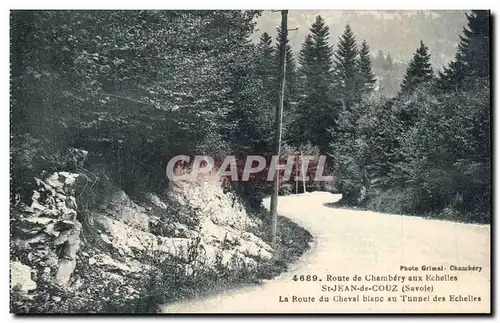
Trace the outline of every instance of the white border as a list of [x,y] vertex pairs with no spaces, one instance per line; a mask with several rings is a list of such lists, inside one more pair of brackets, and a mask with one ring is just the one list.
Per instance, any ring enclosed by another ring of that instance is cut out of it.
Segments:
[[313,0],[309,1],[299,0],[273,0],[231,1],[225,0],[205,1],[195,0],[173,1],[142,0],[140,1],[108,1],[106,2],[97,0],[79,1],[64,1],[58,0],[36,1],[11,1],[4,1],[10,9],[123,9],[251,9],[265,9],[316,10],[347,10],[351,9],[360,10],[385,10],[396,9],[400,10],[433,9],[459,9],[463,10],[474,9],[489,9],[493,6],[494,1],[488,0],[462,1],[464,0],[450,1],[423,0],[417,1],[405,1],[383,0],[372,1],[360,0],[339,1],[325,0]]
[[[1,56],[1,93],[3,105],[0,118],[0,145],[2,153],[1,163],[0,196],[2,215],[2,236],[1,255],[2,262],[0,284],[2,321],[12,322],[15,316],[9,314],[9,271],[8,267],[9,251],[9,219],[9,135],[9,21],[9,9],[236,9],[246,9],[250,8],[267,9],[278,9],[287,8],[291,10],[320,9],[324,10],[343,9],[371,10],[392,9],[409,10],[422,9],[455,9],[459,10],[476,9],[492,9],[493,14],[499,14],[498,5],[499,1],[476,0],[472,1],[441,1],[431,0],[409,1],[384,0],[370,1],[353,0],[345,1],[300,1],[296,0],[280,1],[258,0],[245,2],[223,1],[205,1],[185,0],[177,2],[144,0],[104,2],[98,0],[76,1],[4,1],[0,13],[0,43],[2,47]],[[412,320],[431,322],[443,319],[443,317],[412,317]],[[328,320],[359,320],[366,317],[343,317],[331,316]],[[493,108],[496,110],[494,123],[496,127],[500,122],[499,117],[498,104]],[[167,316],[161,319],[181,318],[187,321],[196,320],[192,317],[177,317]],[[99,319],[80,316],[71,319],[78,321]],[[226,317],[222,319],[231,321],[235,320],[248,319],[240,317]],[[269,321],[275,317],[253,317],[261,321]],[[123,317],[106,318],[116,322],[123,321]],[[294,320],[309,321],[309,317],[294,317]],[[499,93],[498,79],[495,83],[494,93]],[[494,44],[498,43],[498,32],[494,32]],[[494,307],[498,312],[498,295],[496,295]],[[204,317],[204,319],[220,320],[220,317]],[[494,197],[497,202],[500,194],[497,189]],[[494,74],[498,75],[498,64],[495,64]],[[132,319],[142,321],[149,318],[141,317]],[[23,318],[24,322],[32,321],[34,318]],[[387,317],[379,317],[375,319],[386,321]],[[498,177],[498,166],[496,171],[495,184]],[[494,149],[498,151],[498,144],[494,143]],[[37,318],[43,320],[51,319],[51,317]],[[493,223],[497,223],[500,219],[495,219]],[[492,102],[498,103],[496,99]]]

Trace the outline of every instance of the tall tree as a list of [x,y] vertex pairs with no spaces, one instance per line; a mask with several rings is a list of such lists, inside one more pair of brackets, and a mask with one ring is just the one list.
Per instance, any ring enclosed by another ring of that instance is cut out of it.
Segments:
[[255,45],[249,56],[245,56],[246,63],[244,67],[234,74],[234,82],[231,87],[232,90],[230,96],[233,102],[233,108],[230,112],[229,119],[230,130],[228,136],[228,140],[232,145],[232,149],[236,151],[265,151],[271,147],[273,130],[272,127],[277,100],[276,95],[277,88],[276,83],[277,68],[275,58],[275,50],[272,37],[268,33],[263,33],[259,39],[259,43]]
[[312,56],[312,52],[314,47],[314,43],[313,38],[311,34],[308,34],[305,38],[303,44],[301,45],[301,49],[299,53],[299,63],[301,67],[300,70],[304,70],[305,68],[309,68],[308,64],[311,63],[307,60]]
[[440,86],[446,88],[451,88],[459,86],[466,80],[472,77],[476,77],[489,78],[490,69],[489,36],[490,14],[488,10],[473,10],[471,14],[466,14],[468,21],[467,27],[464,26],[463,33],[460,37],[460,41],[455,59],[449,65],[440,76]]
[[428,82],[433,79],[433,71],[430,62],[430,54],[428,53],[428,49],[422,41],[420,41],[420,46],[417,50],[410,62],[401,86],[401,92],[408,92],[414,89],[418,85],[422,83]]
[[[289,43],[289,37],[287,37],[286,42],[286,62],[287,74],[291,71],[295,72],[296,70],[296,62],[293,53],[293,51]],[[282,34],[281,27],[277,27],[277,31],[276,42],[275,47],[276,47],[275,51],[276,55],[276,61],[279,61],[279,54],[278,56],[279,51],[280,41],[282,37]]]
[[329,44],[329,34],[330,36],[329,27],[325,23],[324,19],[318,15],[315,20],[310,29],[312,36],[314,44],[313,49],[313,54],[317,62],[316,67],[323,70],[319,70],[316,72],[321,72],[322,75],[329,75],[330,72],[333,66],[332,65],[333,62],[332,57],[333,53],[332,48]]
[[338,90],[340,96],[341,102],[344,107],[349,108],[359,100],[358,77],[358,69],[357,62],[358,48],[355,37],[349,25],[346,25],[343,35],[339,39],[336,51],[334,53],[334,66],[335,84]]
[[298,144],[309,142],[314,145],[318,145],[323,152],[327,150],[330,139],[330,135],[327,130],[335,120],[335,114],[332,91],[332,79],[331,75],[332,67],[332,49],[328,42],[329,34],[329,29],[325,22],[321,16],[317,16],[310,29],[310,34],[306,37],[299,55],[300,66],[299,75],[300,73],[301,87],[300,100],[296,110],[296,117],[294,125],[295,131],[293,141]]
[[312,35],[308,34],[303,42],[298,56],[299,66],[297,73],[298,79],[298,104],[295,109],[291,139],[292,144],[299,145],[311,141],[311,132],[310,111],[311,107],[307,103],[311,100],[312,80],[314,73],[314,58],[313,53],[314,47],[314,43]]
[[375,76],[372,71],[372,65],[370,55],[370,51],[369,46],[365,40],[362,43],[359,55],[359,76],[358,80],[360,89],[361,89],[362,93],[370,93],[373,89],[376,80]]
[[260,76],[264,76],[270,78],[275,76],[277,67],[275,64],[275,50],[273,46],[273,42],[272,38],[268,33],[264,32],[260,37],[257,47],[258,63],[256,72]]
[[[283,113],[283,135],[285,140],[290,137],[290,124],[292,121],[292,103],[297,101],[298,94],[297,71],[297,64],[291,47],[289,43],[289,38],[287,36],[285,50],[286,59],[285,90]],[[282,38],[281,26],[277,27],[277,32],[275,48],[275,67],[274,72],[277,76],[279,65],[279,53],[280,41]],[[276,77],[274,96],[277,100],[279,91],[279,85]]]

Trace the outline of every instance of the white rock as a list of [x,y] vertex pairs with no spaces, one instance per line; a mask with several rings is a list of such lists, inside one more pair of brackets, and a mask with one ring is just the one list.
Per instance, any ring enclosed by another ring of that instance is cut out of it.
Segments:
[[101,233],[100,236],[103,241],[108,244],[112,244],[112,243],[108,236],[103,233]]
[[11,288],[19,288],[21,291],[26,292],[36,289],[37,285],[32,279],[31,276],[32,269],[29,266],[25,265],[18,261],[10,261],[10,268]]
[[113,268],[118,269],[125,272],[138,272],[142,271],[144,266],[139,262],[135,260],[131,259],[127,259],[123,262],[118,261],[106,254],[102,254],[100,263],[103,265]]
[[63,193],[63,189],[64,183],[59,180],[59,173],[56,172],[46,179],[46,183],[49,185],[58,192]]
[[28,218],[24,219],[24,221],[37,224],[46,225],[53,221],[54,221],[54,219],[45,217],[30,217],[32,218]]
[[136,208],[128,206],[124,206],[114,213],[117,219],[131,226],[144,231],[149,231],[149,217],[148,215],[137,210]]
[[162,209],[167,209],[167,205],[155,194],[151,194],[153,193],[149,194],[148,193],[148,197],[151,203]]

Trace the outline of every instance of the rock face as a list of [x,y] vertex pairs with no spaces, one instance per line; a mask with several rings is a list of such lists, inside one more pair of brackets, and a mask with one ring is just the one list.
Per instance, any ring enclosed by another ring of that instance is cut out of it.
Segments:
[[77,219],[77,207],[75,195],[75,185],[79,175],[66,172],[55,172],[44,180],[36,178],[37,188],[33,192],[31,205],[23,208],[19,218],[15,219],[19,222],[14,228],[14,244],[22,257],[28,260],[31,266],[44,272],[54,273],[54,279],[63,286],[67,286],[71,275],[75,269],[77,254],[81,245],[81,224]]
[[272,258],[273,249],[250,231],[262,224],[259,220],[248,215],[236,196],[229,192],[225,193],[219,183],[207,181],[171,183],[163,197],[150,193],[140,205],[121,190],[112,193],[103,205],[83,214],[78,213],[76,186],[83,175],[66,172],[56,172],[43,179],[36,179],[37,187],[33,192],[31,205],[21,207],[15,215],[12,247],[14,256],[11,262],[11,283],[25,294],[40,295],[48,291],[37,288],[38,284],[54,286],[54,290],[48,290],[52,300],[58,299],[58,307],[53,311],[64,311],[63,302],[79,299],[83,303],[92,297],[100,300],[103,290],[114,286],[115,294],[126,299],[136,298],[142,296],[130,285],[132,281],[143,282],[150,271],[163,262],[169,262],[176,258],[176,265],[184,266],[185,275],[193,275],[205,269],[238,271],[243,267],[252,268]]
[[[272,248],[260,239],[248,231],[260,225],[260,220],[249,217],[244,208],[233,193],[229,192],[225,193],[219,183],[207,180],[196,182],[173,182],[168,193],[169,200],[178,203],[185,212],[191,212],[185,216],[199,221],[198,231],[204,244],[215,247],[226,255],[222,260],[224,266],[232,266],[226,259],[230,258],[243,260],[247,265],[254,266],[259,260],[269,260],[272,256]],[[210,265],[215,264],[217,255],[212,255],[207,256],[206,262]]]

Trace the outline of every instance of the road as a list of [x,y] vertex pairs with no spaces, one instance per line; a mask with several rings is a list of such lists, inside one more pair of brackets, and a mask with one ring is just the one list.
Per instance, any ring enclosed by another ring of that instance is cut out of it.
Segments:
[[[323,191],[298,195],[280,197],[278,203],[278,214],[288,217],[311,232],[314,238],[311,248],[285,273],[260,285],[231,290],[215,296],[164,306],[161,312],[190,313],[332,313],[443,312],[447,313],[470,312],[490,312],[490,226],[458,223],[407,216],[334,208],[327,204],[336,201],[341,197]],[[372,282],[373,277],[387,277],[389,275],[405,276],[405,282]],[[387,284],[390,291],[359,291],[362,285],[370,287]],[[295,275],[317,275],[318,281],[293,281]],[[436,274],[441,277],[456,277],[457,281],[428,281],[427,274],[434,278]],[[357,291],[322,291],[325,286],[334,289],[340,287],[349,289],[356,284]],[[454,271],[452,266],[465,266],[476,267],[476,271]],[[430,296],[411,303],[402,296]],[[402,291],[410,286],[418,286],[428,291]],[[443,271],[422,270],[422,266],[438,267],[442,265]],[[422,282],[408,282],[409,276],[422,276]],[[416,267],[418,271],[401,270],[401,266]],[[321,296],[330,298],[328,302],[320,302]],[[353,281],[355,275],[361,277],[361,281]],[[264,204],[269,205],[269,199]]]

